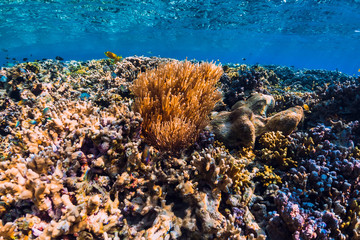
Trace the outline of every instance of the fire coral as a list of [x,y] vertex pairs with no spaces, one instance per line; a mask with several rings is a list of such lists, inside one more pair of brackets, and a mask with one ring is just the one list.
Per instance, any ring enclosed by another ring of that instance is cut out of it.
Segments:
[[157,68],[140,73],[138,77],[134,82],[132,89],[135,96],[134,110],[140,113],[143,119],[143,135],[148,143],[163,151],[178,151],[191,145],[196,139],[200,132],[208,123],[208,115],[215,105],[221,99],[221,93],[216,89],[216,84],[223,73],[222,67],[209,62],[194,64],[186,60],[182,62],[176,61],[171,62],[161,65]]

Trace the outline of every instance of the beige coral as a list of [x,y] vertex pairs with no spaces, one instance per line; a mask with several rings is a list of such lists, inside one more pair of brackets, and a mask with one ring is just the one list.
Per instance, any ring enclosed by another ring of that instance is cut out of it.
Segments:
[[297,106],[278,113],[271,117],[265,117],[266,111],[273,106],[275,101],[272,96],[257,93],[252,96],[246,101],[241,101],[237,103],[232,107],[232,111],[228,112],[227,111],[221,112],[214,116],[208,128],[214,132],[217,138],[227,146],[233,148],[241,146],[248,147],[253,147],[255,143],[255,138],[266,132],[273,131],[281,131],[286,135],[287,135],[294,131],[304,116],[302,107]]
[[13,239],[15,234],[15,230],[16,226],[13,223],[9,222],[4,225],[3,224],[2,220],[0,220],[0,238],[5,239]]

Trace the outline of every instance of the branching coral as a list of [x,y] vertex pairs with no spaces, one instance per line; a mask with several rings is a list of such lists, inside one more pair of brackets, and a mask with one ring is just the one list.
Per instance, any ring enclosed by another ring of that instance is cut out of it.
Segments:
[[212,184],[220,189],[224,192],[231,192],[242,193],[245,199],[243,192],[247,191],[247,188],[251,188],[250,173],[246,169],[247,165],[251,160],[242,155],[240,158],[235,158],[230,154],[226,151],[224,146],[222,146],[212,149],[208,149],[199,153],[195,151],[192,157],[193,159],[191,162],[196,168],[199,173],[199,178],[205,178],[207,182]]
[[259,179],[259,180],[263,186],[264,187],[266,187],[270,185],[271,184],[278,184],[282,183],[281,179],[277,174],[272,171],[274,170],[273,168],[266,165],[264,165],[264,169],[263,170],[256,173],[256,178]]
[[359,201],[355,200],[353,200],[350,204],[349,208],[347,212],[346,221],[343,223],[342,223],[340,227],[343,229],[347,229],[352,237],[352,239],[358,240],[359,238],[360,240],[360,221],[359,216],[360,210]]
[[269,163],[273,166],[278,166],[282,168],[287,168],[296,165],[296,162],[288,156],[288,151],[287,149],[290,143],[289,141],[281,132],[277,131],[278,132],[268,132],[264,134],[260,137],[259,142],[263,148],[257,152],[261,159]]
[[148,142],[161,150],[179,150],[192,144],[196,139],[199,133],[206,125],[208,121],[207,116],[214,107],[215,103],[220,99],[220,95],[215,85],[223,73],[221,67],[211,63],[193,64],[188,61],[178,62],[173,62],[160,66],[156,69],[147,71],[139,75],[131,89],[136,97],[134,107],[135,111],[139,112],[144,119],[143,126],[143,134]]

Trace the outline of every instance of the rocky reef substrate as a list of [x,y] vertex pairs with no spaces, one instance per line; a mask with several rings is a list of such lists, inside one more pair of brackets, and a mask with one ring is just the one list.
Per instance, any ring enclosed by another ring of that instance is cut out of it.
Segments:
[[300,70],[279,66],[223,65],[224,73],[218,83],[223,97],[210,116],[210,125],[202,131],[196,143],[179,153],[161,152],[146,144],[141,133],[142,117],[132,110],[134,97],[129,89],[139,73],[174,59],[137,57],[133,56],[116,63],[109,60],[92,60],[88,62],[48,60],[24,63],[0,70],[0,239],[274,239],[360,239],[360,147],[360,78],[323,70]]

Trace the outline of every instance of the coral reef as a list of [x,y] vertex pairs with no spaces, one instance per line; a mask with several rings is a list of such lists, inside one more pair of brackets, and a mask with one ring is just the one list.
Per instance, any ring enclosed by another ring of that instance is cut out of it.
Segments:
[[[224,73],[216,67],[221,82],[214,86],[215,81],[208,85],[212,89],[211,102],[200,118],[211,118],[211,124],[205,130],[199,131],[206,121],[199,123],[194,144],[181,145],[186,148],[179,152],[162,150],[156,142],[146,140],[145,121],[152,121],[137,113],[135,88],[137,80],[167,64],[180,64],[175,59],[135,57],[125,57],[122,61],[94,60],[85,62],[48,60],[24,63],[0,70],[0,239],[262,239],[359,239],[360,189],[360,126],[357,108],[360,79],[339,73],[319,70],[300,70],[277,66],[251,66],[239,65],[223,66]],[[198,115],[199,103],[207,102],[199,99],[188,108]],[[223,94],[223,102],[215,105],[217,86]],[[172,109],[182,112],[186,107],[180,104]],[[162,134],[172,137],[175,133],[161,129]],[[214,106],[216,112],[209,113]],[[176,97],[176,92],[169,92]]]
[[224,71],[225,73],[220,80],[222,84],[222,89],[224,96],[224,103],[229,106],[233,106],[236,102],[247,99],[253,93],[258,93],[267,94],[271,93],[267,89],[271,83],[275,84],[279,81],[278,77],[274,73],[258,65],[252,66],[240,65],[242,66],[230,66],[224,65]]
[[[265,208],[275,209],[273,214],[268,216],[266,227],[272,239],[286,238],[303,239],[344,239],[355,236],[356,228],[352,219],[356,204],[352,202],[358,198],[358,179],[360,160],[352,157],[356,151],[353,146],[352,134],[344,134],[344,129],[339,128],[338,122],[328,128],[322,124],[310,129],[307,133],[292,134],[287,145],[287,155],[293,160],[297,160],[297,164],[287,172],[283,174],[282,180],[283,184],[279,191],[275,193],[273,201],[276,207],[267,203],[261,205]],[[357,128],[357,123],[350,123],[342,128],[346,128],[348,133]],[[348,210],[348,206],[353,206]]]

